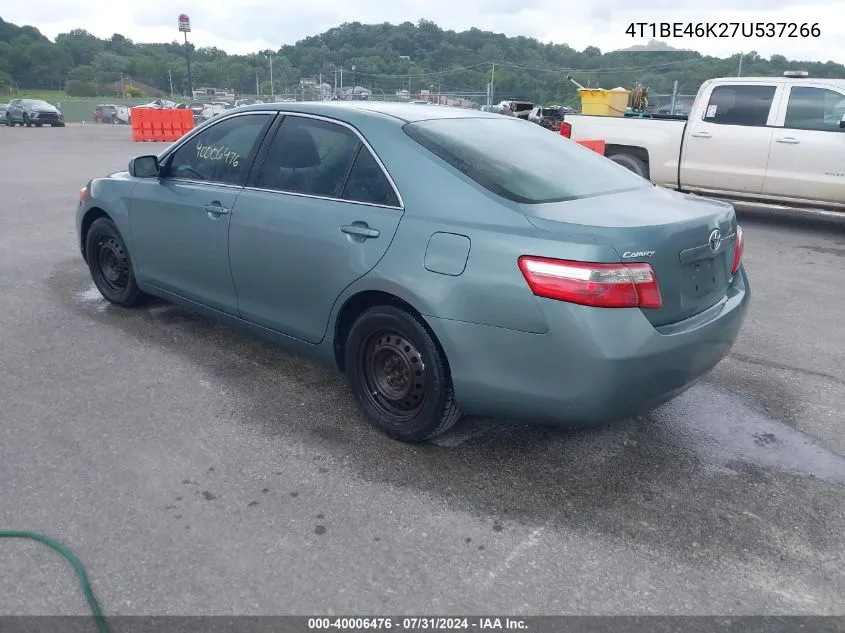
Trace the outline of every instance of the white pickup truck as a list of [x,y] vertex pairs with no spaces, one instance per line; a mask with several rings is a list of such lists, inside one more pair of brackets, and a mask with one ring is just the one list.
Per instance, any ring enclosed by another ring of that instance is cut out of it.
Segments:
[[793,71],[776,78],[723,78],[708,80],[700,87],[689,116],[619,117],[567,114],[560,133],[575,140],[600,139],[605,141],[607,157],[661,186],[708,196],[784,206],[845,210],[845,79],[810,79],[806,73]]

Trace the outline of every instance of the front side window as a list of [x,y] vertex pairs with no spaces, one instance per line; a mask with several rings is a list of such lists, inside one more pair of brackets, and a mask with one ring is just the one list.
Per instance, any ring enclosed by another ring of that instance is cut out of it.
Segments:
[[405,124],[404,130],[411,138],[486,189],[508,200],[526,204],[555,202],[608,194],[654,186],[648,181],[602,156],[542,127],[509,117],[438,119]]
[[266,189],[335,198],[339,197],[353,161],[361,144],[356,134],[346,127],[326,121],[297,116],[287,116],[280,127],[271,143],[256,186]]
[[167,177],[243,186],[248,175],[257,147],[272,116],[268,114],[256,114],[232,117],[208,127],[181,146],[172,156],[166,171]]
[[776,90],[776,86],[760,85],[724,85],[715,87],[711,93],[709,101],[703,117],[706,122],[720,124],[762,127],[766,125]]
[[845,113],[845,96],[832,90],[822,88],[793,86],[790,91],[784,127],[795,129],[841,132],[839,123]]

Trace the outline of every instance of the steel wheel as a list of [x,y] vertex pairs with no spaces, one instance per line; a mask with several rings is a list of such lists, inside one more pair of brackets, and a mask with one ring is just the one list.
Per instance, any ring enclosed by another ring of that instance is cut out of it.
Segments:
[[371,423],[391,438],[405,442],[418,442],[433,438],[449,429],[460,417],[445,354],[421,318],[395,305],[377,305],[364,310],[354,321],[343,343],[345,351],[342,361],[343,370],[347,375],[351,388]]
[[85,258],[89,267],[92,279],[103,297],[112,303],[128,308],[137,306],[143,302],[146,296],[139,288],[135,279],[130,254],[115,224],[109,218],[99,217],[92,222],[85,236]]
[[117,293],[122,293],[127,287],[130,272],[129,261],[123,246],[113,237],[105,237],[97,243],[97,262],[98,270],[101,280],[112,290]]
[[426,384],[425,365],[421,354],[409,340],[394,330],[384,329],[373,334],[361,348],[359,363],[361,374],[366,388],[365,392],[371,405],[397,422],[410,420],[415,417],[424,404],[426,396]]

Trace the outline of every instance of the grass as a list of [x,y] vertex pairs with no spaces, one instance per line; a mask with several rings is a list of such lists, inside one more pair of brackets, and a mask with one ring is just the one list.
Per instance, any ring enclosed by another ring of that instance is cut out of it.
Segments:
[[16,98],[23,98],[42,99],[48,101],[52,101],[66,99],[67,97],[64,91],[54,90],[23,90],[17,93],[11,93],[2,97],[4,98],[8,96],[9,101]]

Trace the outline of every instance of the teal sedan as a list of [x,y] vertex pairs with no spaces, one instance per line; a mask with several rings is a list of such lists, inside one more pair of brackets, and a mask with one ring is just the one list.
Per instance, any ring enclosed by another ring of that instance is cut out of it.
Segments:
[[91,180],[81,191],[77,214],[78,245],[98,289],[109,302],[131,309],[150,296],[165,299],[325,361],[344,373],[369,420],[389,437],[406,442],[424,441],[446,431],[464,414],[574,427],[608,424],[653,409],[688,389],[728,354],[743,324],[751,291],[742,261],[743,237],[732,205],[666,190],[564,137],[523,120],[479,111],[372,102],[303,102],[244,106],[215,117],[158,154],[132,158],[127,170]]

